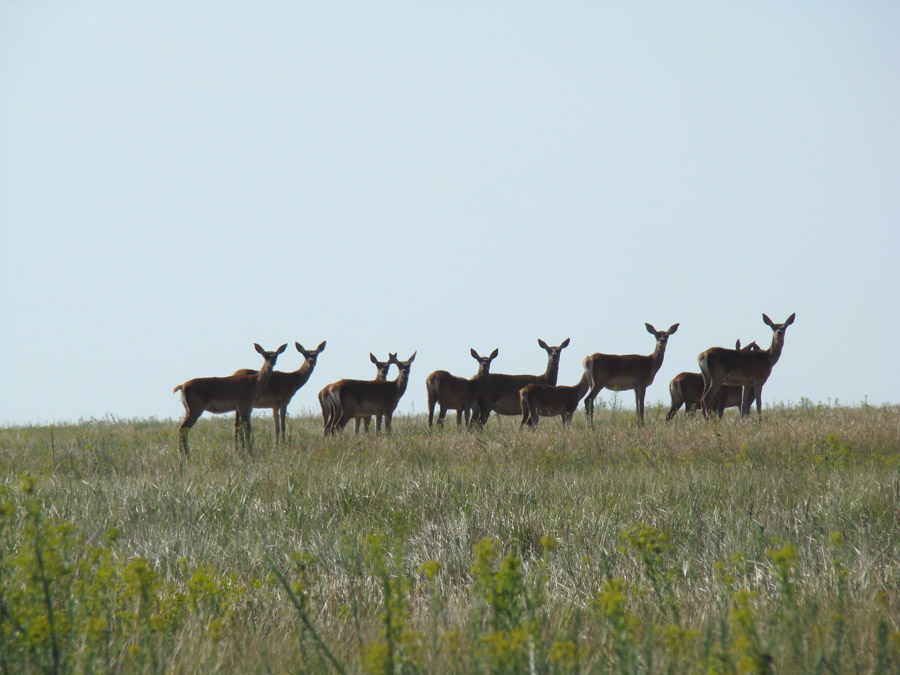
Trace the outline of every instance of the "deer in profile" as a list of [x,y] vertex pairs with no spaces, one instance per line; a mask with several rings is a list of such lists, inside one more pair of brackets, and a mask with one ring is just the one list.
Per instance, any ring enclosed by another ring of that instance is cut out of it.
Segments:
[[590,382],[586,371],[579,382],[573,386],[538,384],[530,384],[522,388],[519,393],[522,416],[521,426],[527,425],[532,428],[537,426],[541,416],[550,417],[560,415],[563,428],[569,425],[579,403],[589,389]]
[[428,408],[428,426],[432,428],[435,405],[439,406],[438,426],[442,426],[447,410],[456,410],[457,430],[460,430],[463,415],[468,426],[470,422],[471,410],[484,388],[485,381],[488,375],[492,360],[498,356],[500,350],[496,349],[488,356],[482,358],[475,349],[471,348],[470,353],[478,362],[478,370],[472,378],[466,379],[455,376],[444,370],[433,371],[426,379],[426,384]]
[[673,324],[667,331],[657,331],[650,323],[645,323],[646,330],[656,338],[656,347],[651,355],[613,355],[597,353],[585,358],[584,367],[590,381],[590,389],[585,399],[585,411],[589,423],[593,424],[593,414],[594,400],[600,390],[606,388],[616,391],[635,390],[636,410],[639,423],[643,424],[645,395],[647,389],[652,383],[663,362],[668,337],[675,333],[680,324]]
[[[342,431],[348,422],[356,416],[376,415],[376,434],[381,432],[381,422],[383,418],[386,431],[390,433],[393,413],[406,390],[411,367],[416,355],[415,351],[407,361],[400,361],[394,353],[390,355],[389,361],[398,367],[399,371],[396,380],[383,382],[356,380],[342,380],[334,384],[330,394],[331,404],[334,408],[331,432]],[[326,428],[325,433],[330,433]]]
[[237,448],[239,431],[243,431],[241,438],[242,446],[252,453],[250,416],[255,402],[266,388],[278,356],[286,350],[286,343],[273,352],[264,350],[260,345],[255,343],[254,347],[264,360],[263,366],[252,374],[245,373],[223,377],[196,378],[174,387],[173,392],[180,392],[186,415],[179,428],[182,448],[185,456],[189,455],[187,435],[204,411],[219,413],[237,412],[235,420],[235,448]]
[[755,397],[758,416],[761,420],[761,396],[763,387],[770,375],[773,367],[780,357],[783,348],[786,330],[796,319],[793,312],[784,323],[774,323],[766,314],[762,315],[764,321],[773,331],[772,343],[768,349],[757,351],[742,351],[716,347],[706,350],[697,357],[704,379],[704,391],[701,403],[705,417],[709,418],[709,412],[722,386],[729,385],[743,387],[740,411],[743,418],[748,412]]
[[[323,423],[326,435],[333,431],[333,426],[336,421],[331,395],[334,387],[337,383],[332,383],[323,388],[318,394],[318,398],[322,411],[323,419]],[[376,368],[376,376],[374,381],[386,381],[391,363],[391,354],[387,361],[382,362],[377,359],[374,354],[370,353],[370,359]],[[355,435],[359,435],[360,425],[362,421],[367,434],[368,432],[371,420],[371,415],[357,415],[355,418]]]
[[[271,408],[275,425],[275,445],[278,446],[280,436],[282,444],[285,440],[286,414],[288,405],[298,390],[306,384],[316,365],[318,355],[324,350],[326,342],[322,341],[315,350],[305,350],[299,342],[295,342],[295,348],[304,358],[304,362],[298,370],[287,372],[273,371],[265,389],[254,404],[254,408]],[[254,375],[258,371],[247,369],[239,369],[233,375]]]
[[[701,373],[683,372],[675,376],[670,382],[669,389],[671,400],[671,407],[666,417],[667,422],[672,419],[683,404],[687,413],[691,413],[701,408],[701,403],[704,387],[703,377]],[[719,417],[723,417],[725,408],[741,406],[742,387],[723,385],[714,407]],[[735,350],[757,351],[761,349],[755,341],[742,348],[740,340],[736,340]]]
[[530,384],[546,384],[555,385],[557,381],[561,351],[570,343],[569,337],[558,346],[548,346],[542,339],[538,339],[539,346],[547,352],[548,360],[545,372],[540,375],[515,375],[496,373],[489,373],[486,378],[482,392],[473,411],[473,418],[478,425],[484,425],[492,412],[502,415],[521,415],[521,404],[518,392],[524,387]]

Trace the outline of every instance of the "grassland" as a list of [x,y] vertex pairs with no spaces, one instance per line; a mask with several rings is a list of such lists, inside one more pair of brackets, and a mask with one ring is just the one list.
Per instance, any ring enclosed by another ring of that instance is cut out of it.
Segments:
[[802,406],[768,410],[762,423],[729,415],[720,423],[680,417],[666,426],[662,409],[647,410],[647,425],[638,427],[632,411],[598,410],[594,429],[586,429],[582,413],[565,433],[557,420],[544,420],[536,432],[522,431],[511,417],[475,433],[427,429],[421,416],[396,419],[391,437],[322,438],[317,418],[291,418],[288,445],[273,450],[271,419],[255,415],[253,456],[234,452],[230,419],[204,419],[192,430],[190,460],[180,457],[175,423],[168,421],[96,421],[63,426],[0,429],[0,666],[1,672],[712,672],[897,672],[900,667],[900,408]]

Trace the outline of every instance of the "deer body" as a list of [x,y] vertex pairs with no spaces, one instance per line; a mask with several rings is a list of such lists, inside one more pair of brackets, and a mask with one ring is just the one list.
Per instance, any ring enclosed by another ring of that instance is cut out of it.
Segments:
[[635,393],[637,414],[639,422],[643,423],[645,392],[652,383],[663,362],[668,337],[676,331],[680,324],[674,324],[666,331],[658,331],[650,324],[646,322],[645,327],[657,340],[653,353],[649,355],[613,355],[597,353],[585,358],[584,367],[590,382],[590,389],[585,399],[585,410],[589,423],[593,424],[593,401],[601,389],[606,388],[618,391],[633,389]]
[[[304,357],[304,362],[298,370],[289,372],[273,371],[266,387],[253,406],[257,408],[271,408],[275,425],[275,444],[278,445],[279,435],[283,443],[285,439],[286,415],[288,405],[297,391],[305,385],[312,373],[317,362],[318,354],[324,350],[326,342],[322,341],[315,350],[305,350],[299,342],[295,342],[295,347]],[[235,372],[234,376],[243,374],[252,375],[258,371],[242,369]]]
[[272,374],[277,358],[286,348],[286,343],[274,352],[265,351],[259,344],[254,344],[255,350],[263,356],[265,362],[259,371],[251,371],[224,377],[195,378],[175,387],[173,393],[180,391],[186,415],[179,428],[182,448],[185,456],[189,455],[187,436],[189,431],[205,410],[214,413],[225,413],[236,411],[235,428],[235,447],[237,447],[239,430],[243,431],[241,438],[242,446],[252,452],[250,416],[255,402],[265,389]]
[[470,422],[471,410],[484,388],[485,381],[488,375],[491,362],[498,354],[500,350],[496,349],[487,357],[482,357],[472,348],[469,353],[479,362],[478,370],[472,378],[466,379],[455,376],[444,370],[433,371],[426,379],[426,385],[428,405],[428,426],[432,427],[435,405],[439,405],[439,413],[437,424],[442,427],[447,410],[456,410],[457,424],[457,430],[460,429],[464,414],[467,426]]
[[[415,352],[407,361],[399,361],[394,353],[390,355],[389,361],[398,366],[399,370],[397,378],[393,381],[384,381],[342,380],[334,384],[330,394],[331,404],[334,408],[334,420],[331,427],[331,433],[342,431],[348,422],[356,416],[376,415],[376,433],[380,432],[382,418],[387,432],[390,432],[393,413],[407,387],[410,368],[416,356]],[[326,427],[325,434],[330,433]]]
[[586,371],[580,381],[574,386],[538,384],[531,384],[524,387],[520,390],[520,405],[522,416],[521,426],[536,427],[541,416],[561,416],[563,428],[568,425],[581,400],[590,388],[590,382]]
[[[342,380],[328,385],[318,392],[318,397],[323,417],[323,426],[326,435],[332,432],[336,419],[332,395],[335,386],[348,380]],[[389,358],[385,363],[380,361],[370,352],[370,359],[376,367],[376,376],[374,381],[386,381],[391,362],[390,353]],[[360,415],[355,416],[355,435],[359,435],[360,423],[364,423],[365,431],[368,432],[371,419],[371,415]]]
[[519,392],[522,388],[530,384],[546,384],[555,385],[557,381],[561,350],[568,346],[570,340],[566,338],[559,346],[553,347],[547,345],[543,340],[539,339],[538,343],[548,354],[547,368],[542,375],[517,375],[489,373],[485,381],[483,390],[477,401],[477,413],[476,418],[481,425],[486,423],[492,411],[500,415],[518,415],[522,412]]
[[[691,413],[700,408],[704,387],[703,375],[699,373],[683,372],[675,376],[670,382],[669,389],[671,400],[671,406],[665,421],[670,421],[684,404],[686,413]],[[713,406],[717,412],[718,416],[723,417],[725,408],[741,406],[742,397],[742,387],[727,385],[723,385]],[[745,351],[759,351],[760,349],[756,342],[752,342],[742,349]],[[740,340],[737,340],[735,349],[741,350]]]
[[764,313],[763,320],[773,331],[772,343],[768,349],[759,351],[742,351],[716,347],[706,350],[697,357],[704,379],[704,391],[702,402],[705,417],[708,417],[711,405],[723,385],[742,386],[741,416],[746,415],[755,397],[758,416],[761,420],[761,396],[763,387],[780,357],[783,347],[786,330],[795,320],[793,312],[784,323],[776,324]]

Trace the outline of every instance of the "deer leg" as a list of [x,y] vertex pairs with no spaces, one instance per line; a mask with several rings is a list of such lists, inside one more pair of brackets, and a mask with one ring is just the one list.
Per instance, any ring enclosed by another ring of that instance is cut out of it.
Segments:
[[635,390],[636,407],[638,419],[639,423],[643,424],[644,412],[644,404],[645,388],[641,387],[636,387]]
[[[761,421],[761,410],[762,406],[761,399],[762,386],[760,385],[756,390],[755,394],[757,411],[758,415],[758,420]],[[749,411],[749,405],[748,407],[748,413]]]
[[[669,422],[675,415],[680,408],[682,404],[682,402],[674,397],[673,397],[670,409],[666,416],[666,422]],[[690,411],[689,403],[686,407],[686,412]]]
[[[362,417],[355,417],[354,420],[355,426],[355,430],[354,435],[358,436],[360,432],[360,426],[363,419]],[[365,428],[366,432],[368,432],[368,422]],[[367,417],[366,419],[367,423],[368,421]]]
[[[384,416],[384,420],[385,432],[390,435],[391,429],[392,417],[392,413],[389,413]],[[380,415],[378,419],[380,420]]]
[[275,425],[275,446],[278,447],[279,433],[279,409],[277,406],[272,408],[272,412]]
[[437,425],[442,428],[444,423],[445,417],[447,412],[447,408],[442,402],[439,406],[439,412],[438,416]]
[[584,401],[586,417],[590,426],[592,426],[593,422],[594,400],[602,387],[598,387],[592,386]]
[[236,411],[235,415],[234,428],[234,443],[235,451],[237,451],[238,445],[238,441],[239,433],[241,433],[241,415],[239,411]]
[[705,379],[704,381],[706,385],[701,401],[701,406],[703,410],[704,419],[709,419],[710,413],[710,408],[719,392],[722,384],[711,378],[707,384]]
[[456,425],[457,431],[459,431],[462,424],[462,421],[464,409],[462,408],[461,408],[457,410],[456,419]]
[[194,413],[188,408],[184,419],[179,427],[179,433],[182,449],[186,457],[189,456],[188,441],[187,437],[189,431],[194,425],[202,413]]
[[[287,407],[286,405],[280,408],[281,434],[281,441],[283,445],[286,440],[286,413]],[[276,446],[277,444],[277,437],[276,439]]]

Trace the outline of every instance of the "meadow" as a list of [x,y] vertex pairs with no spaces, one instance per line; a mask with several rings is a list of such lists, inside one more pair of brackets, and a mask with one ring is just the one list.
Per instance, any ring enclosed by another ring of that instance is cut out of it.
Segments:
[[477,434],[427,427],[422,416],[397,416],[391,436],[322,437],[320,418],[308,415],[289,418],[287,443],[274,449],[271,416],[254,414],[254,453],[234,452],[231,417],[204,416],[191,433],[191,458],[180,455],[175,421],[105,419],[68,425],[0,428],[0,672],[57,672],[635,673],[898,672],[900,668],[900,407],[842,407],[805,403],[765,409],[763,422],[728,412],[723,420],[706,422],[698,415],[664,423],[665,407],[648,407],[646,425],[638,426],[633,411],[599,406],[591,429],[580,410],[571,428],[562,430],[558,419],[543,419],[536,431],[521,430],[515,418],[493,419]]

